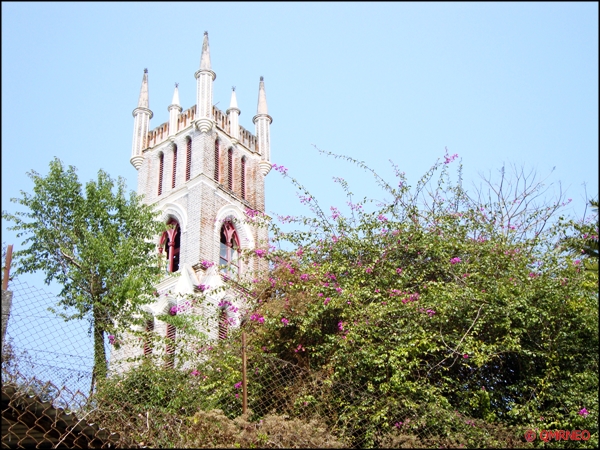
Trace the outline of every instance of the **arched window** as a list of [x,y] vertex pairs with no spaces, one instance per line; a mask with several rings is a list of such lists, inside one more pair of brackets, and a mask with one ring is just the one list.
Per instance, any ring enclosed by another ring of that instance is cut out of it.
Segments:
[[152,339],[151,334],[154,330],[154,322],[153,318],[149,318],[146,322],[145,329],[145,334],[143,352],[144,356],[148,356],[152,354]]
[[177,221],[172,219],[166,224],[170,227],[162,234],[159,246],[159,252],[161,253],[165,250],[167,259],[167,272],[176,272],[179,268],[180,243],[181,237],[181,232],[180,227]]
[[159,157],[159,167],[158,192],[158,196],[162,195],[162,183],[163,179],[164,163],[164,155],[162,152]]
[[246,199],[246,185],[245,180],[246,162],[246,158],[242,156],[241,163],[241,167],[240,171],[241,171],[240,175],[241,187],[241,195],[242,199]]
[[229,190],[233,190],[233,148],[229,148],[228,153],[228,186]]
[[214,161],[215,166],[214,169],[214,177],[215,181],[219,182],[219,143],[218,139],[215,140]]
[[172,188],[175,188],[176,184],[176,179],[177,159],[177,147],[178,146],[174,145],[173,154],[173,162],[172,181]]
[[191,177],[191,169],[192,149],[192,143],[191,138],[188,137],[187,140],[186,164],[186,181],[189,181]]
[[238,236],[232,221],[226,221],[221,228],[220,237],[220,258],[221,272],[225,273],[231,276],[237,275],[239,271],[239,251],[240,245]]
[[167,368],[173,368],[174,364],[176,332],[176,327],[171,324],[167,324],[167,332],[166,330],[167,343],[165,351],[166,355],[166,360],[165,364]]

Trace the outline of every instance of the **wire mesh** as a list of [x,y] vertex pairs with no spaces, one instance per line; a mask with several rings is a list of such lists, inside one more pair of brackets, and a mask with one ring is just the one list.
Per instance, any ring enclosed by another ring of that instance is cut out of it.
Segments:
[[20,280],[13,279],[10,287],[13,293],[12,307],[9,314],[5,339],[2,350],[2,360],[3,372],[18,372],[26,379],[35,377],[44,382],[49,381],[58,386],[64,386],[73,391],[90,392],[93,361],[92,340],[88,333],[88,322],[75,320],[67,322],[62,318],[47,309],[54,306],[58,302],[54,295]]
[[[242,340],[239,332],[232,332],[227,339],[214,339],[197,351],[195,359],[183,361],[181,349],[195,349],[198,345],[181,332],[173,343],[173,368],[166,367],[161,355],[143,351],[144,342],[140,343],[140,362],[123,371],[113,371],[113,396],[95,392],[90,396],[93,349],[86,322],[66,321],[46,310],[57,302],[55,296],[15,279],[12,284],[13,302],[2,352],[2,446],[11,448],[34,447],[129,447],[140,446],[163,447],[339,447],[350,448],[497,446],[523,447],[521,432],[492,426],[482,421],[424,403],[410,402],[400,396],[384,392],[357,380],[336,378],[333,373],[319,372],[276,357],[257,348],[246,347],[246,377],[247,413],[243,412]],[[132,370],[153,367],[155,378],[147,378],[143,371],[136,382],[127,379]],[[155,395],[163,395],[163,400],[157,401]]]

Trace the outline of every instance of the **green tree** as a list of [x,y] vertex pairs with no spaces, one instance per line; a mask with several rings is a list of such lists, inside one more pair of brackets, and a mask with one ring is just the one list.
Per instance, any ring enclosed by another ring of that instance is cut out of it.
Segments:
[[[258,250],[254,255],[270,259],[271,271],[263,280],[248,287],[258,299],[248,320],[253,346],[322,374],[326,387],[370,394],[326,398],[352,425],[356,443],[381,444],[376,431],[402,427],[402,433],[439,433],[440,437],[457,431],[450,417],[463,416],[499,426],[540,427],[562,429],[580,429],[583,420],[594,437],[587,444],[597,445],[598,377],[598,283],[589,284],[575,256],[560,249],[561,238],[575,234],[570,222],[557,217],[564,200],[544,202],[545,183],[535,180],[535,174],[515,170],[512,178],[502,170],[500,181],[485,180],[489,190],[472,197],[462,187],[460,173],[456,182],[451,181],[448,168],[455,156],[446,155],[412,189],[398,169],[396,183],[388,183],[361,162],[352,161],[374,174],[388,199],[353,201],[347,182],[337,179],[348,196],[349,214],[334,207],[326,214],[312,195],[292,177],[292,183],[304,193],[300,200],[311,207],[314,215],[289,219],[298,226],[295,231],[285,233],[274,226],[273,235],[277,245],[295,250]],[[275,170],[288,177],[286,168],[274,166]],[[406,416],[422,418],[406,424]]]
[[106,172],[100,170],[96,181],[90,181],[83,187],[73,166],[65,168],[60,160],[56,158],[50,162],[48,175],[44,177],[34,171],[27,174],[34,182],[33,195],[21,191],[21,197],[10,199],[27,210],[12,214],[3,211],[3,218],[15,223],[10,229],[18,232],[17,237],[25,237],[21,249],[14,253],[15,275],[40,271],[44,273],[46,284],[55,281],[62,285],[58,305],[66,311],[59,313],[65,320],[88,319],[94,344],[94,364],[92,380],[92,390],[96,380],[106,377],[107,367],[104,340],[105,333],[113,333],[120,327],[127,327],[140,319],[140,305],[150,302],[154,284],[160,277],[161,273],[157,260],[152,255],[155,250],[153,239],[164,227],[151,207],[142,203],[141,198],[132,191],[127,198],[125,182],[121,177],[115,183]]

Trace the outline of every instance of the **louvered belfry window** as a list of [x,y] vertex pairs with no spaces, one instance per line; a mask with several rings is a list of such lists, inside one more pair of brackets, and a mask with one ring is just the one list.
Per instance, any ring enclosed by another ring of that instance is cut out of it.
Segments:
[[228,152],[228,188],[233,191],[233,150],[231,147]]
[[214,161],[215,165],[214,172],[214,177],[215,181],[219,182],[219,143],[218,139],[216,140],[215,141],[215,146]]
[[246,163],[246,159],[244,156],[241,160],[241,178],[240,176],[241,184],[241,195],[242,199],[246,199],[246,186],[245,179]]
[[166,368],[173,368],[174,366],[175,343],[176,335],[176,327],[171,324],[167,324],[167,330],[166,335],[167,339],[166,352],[165,350],[166,356]]
[[174,146],[173,155],[173,164],[172,183],[172,188],[175,188],[176,184],[176,179],[177,159],[177,146]]
[[152,341],[151,334],[154,330],[154,320],[149,318],[146,322],[145,330],[146,336],[144,340],[144,345],[143,350],[144,356],[148,356],[152,354]]
[[224,308],[220,313],[219,318],[218,335],[219,339],[226,339],[228,334],[229,322],[227,314],[227,312]]
[[188,138],[187,141],[186,163],[186,181],[189,181],[191,177],[191,168],[192,148],[192,142],[190,138]]
[[159,159],[159,169],[158,190],[158,196],[162,195],[162,186],[164,167],[164,155],[165,154],[161,153]]

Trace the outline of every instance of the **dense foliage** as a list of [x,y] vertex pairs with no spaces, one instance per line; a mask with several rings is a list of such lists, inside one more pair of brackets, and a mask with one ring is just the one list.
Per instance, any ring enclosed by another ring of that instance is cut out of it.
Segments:
[[33,195],[21,191],[22,196],[11,200],[26,209],[12,214],[3,211],[3,217],[15,224],[9,229],[18,231],[17,236],[26,238],[14,255],[15,275],[40,271],[46,275],[46,284],[55,281],[62,285],[58,306],[63,307],[65,312],[59,314],[66,320],[88,319],[94,339],[94,364],[93,379],[103,378],[107,372],[104,336],[119,327],[126,327],[139,320],[139,307],[149,301],[160,272],[156,259],[151,256],[156,251],[152,239],[160,232],[162,225],[156,219],[156,213],[132,192],[127,199],[124,179],[114,181],[103,170],[99,171],[97,181],[90,181],[83,187],[73,166],[65,168],[59,159],[50,162],[49,172],[45,177],[33,171],[27,174],[34,182]]
[[[488,190],[471,195],[461,187],[460,167],[457,181],[451,182],[449,169],[456,156],[446,154],[443,161],[436,163],[413,189],[402,172],[393,184],[380,178],[363,163],[350,160],[373,174],[384,191],[385,199],[353,201],[347,181],[336,179],[348,196],[346,215],[341,207],[331,207],[326,214],[315,199],[296,179],[289,179],[304,194],[299,198],[313,213],[302,217],[280,217],[287,231],[272,224],[273,246],[254,249],[247,256],[266,258],[270,263],[269,273],[256,275],[238,293],[248,299],[242,329],[248,335],[248,406],[256,429],[247,424],[245,418],[235,426],[230,421],[241,414],[241,363],[239,332],[218,343],[181,338],[178,343],[178,371],[165,370],[147,359],[128,373],[108,378],[97,398],[106,404],[126,402],[134,418],[155,409],[181,417],[177,433],[187,445],[205,445],[209,435],[221,436],[214,445],[287,445],[302,442],[286,436],[280,440],[264,429],[246,440],[242,430],[259,429],[258,420],[283,413],[300,421],[291,427],[282,417],[276,421],[287,433],[307,429],[305,424],[316,416],[339,441],[325,434],[307,445],[379,446],[379,447],[523,447],[525,430],[589,430],[591,439],[585,442],[560,442],[555,445],[598,446],[598,271],[588,270],[596,253],[586,250],[598,243],[598,219],[576,222],[559,214],[566,202],[561,197],[544,203],[544,184],[535,180],[535,174],[514,170],[510,176],[503,169],[498,180],[486,179]],[[163,318],[181,329],[192,321],[185,314]],[[265,227],[269,220],[249,209],[247,221]],[[212,414],[222,418],[216,432],[205,419]],[[190,302],[201,305],[206,292]],[[287,178],[287,169],[281,166],[273,167]],[[218,413],[194,413],[218,409]],[[141,423],[137,433],[149,427]]]
[[[346,181],[337,179],[348,195],[349,215],[333,207],[327,215],[302,185],[291,179],[305,194],[300,200],[312,207],[313,217],[284,218],[308,229],[290,232],[274,231],[275,240],[293,244],[295,251],[274,250],[256,252],[271,261],[272,271],[268,280],[256,281],[254,291],[259,299],[250,321],[254,346],[322,374],[328,383],[367,389],[378,401],[345,398],[329,399],[363,420],[357,432],[377,445],[374,430],[399,428],[404,433],[418,432],[418,427],[450,426],[433,420],[426,424],[406,423],[403,414],[424,410],[443,410],[502,425],[546,429],[589,429],[593,436],[588,445],[597,444],[598,374],[598,277],[591,284],[582,267],[589,252],[575,256],[557,245],[567,239],[572,243],[598,242],[597,226],[585,235],[577,223],[558,216],[563,200],[542,204],[535,202],[545,187],[532,176],[516,170],[513,181],[503,170],[498,184],[488,179],[489,193],[471,198],[459,182],[451,183],[448,170],[455,156],[446,155],[444,162],[439,162],[411,189],[402,173],[397,172],[398,180],[393,186],[374,174],[389,199],[354,203]],[[287,169],[275,165],[275,169],[287,177]],[[368,170],[364,163],[353,161]]]

